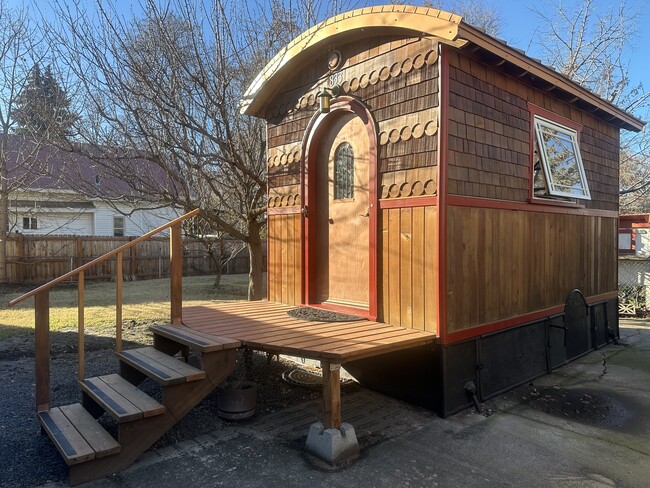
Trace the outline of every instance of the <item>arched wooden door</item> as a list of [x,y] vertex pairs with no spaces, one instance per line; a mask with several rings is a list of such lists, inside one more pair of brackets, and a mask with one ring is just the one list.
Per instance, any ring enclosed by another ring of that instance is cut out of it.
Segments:
[[368,120],[351,111],[342,111],[337,114],[332,113],[319,129],[320,135],[309,150],[309,176],[308,180],[309,210],[308,250],[309,257],[307,303],[341,311],[353,311],[370,316],[375,315],[376,292],[374,256],[375,228],[376,215],[374,201],[374,142],[369,138]]

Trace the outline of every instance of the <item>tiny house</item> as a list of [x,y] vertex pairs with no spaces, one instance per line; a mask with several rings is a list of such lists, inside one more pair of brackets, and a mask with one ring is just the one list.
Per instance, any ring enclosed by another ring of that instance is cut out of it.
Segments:
[[242,112],[267,120],[268,166],[268,300],[350,313],[391,325],[434,332],[437,343],[345,364],[363,385],[433,408],[445,416],[522,383],[604,344],[617,333],[617,271],[619,130],[641,131],[644,123],[519,51],[463,22],[459,16],[430,8],[394,5],[356,10],[334,17],[308,30],[283,49],[254,80],[242,102]]
[[[434,9],[393,5],[356,10],[332,18],[303,33],[278,54],[252,83],[243,101],[243,111],[267,121],[268,163],[268,301],[212,303],[182,307],[182,222],[200,213],[198,208],[9,302],[12,306],[34,296],[35,322],[35,396],[38,419],[70,468],[71,485],[124,470],[236,369],[237,349],[244,348],[322,361],[323,420],[310,425],[305,449],[332,465],[354,458],[360,450],[352,425],[342,422],[340,372],[342,365],[364,385],[448,415],[536,377],[609,342],[618,335],[617,274],[619,129],[640,131],[644,123],[518,51],[464,23],[460,17]],[[123,253],[151,236],[170,229],[170,324],[153,326],[153,346],[122,349]],[[116,354],[120,373],[86,378],[84,355],[84,278],[86,270],[115,258]],[[81,403],[52,406],[50,389],[49,290],[58,283],[76,278],[78,290],[78,361],[76,382],[82,392]],[[300,321],[295,306],[366,317]],[[147,377],[160,385],[162,404],[136,387]],[[105,412],[116,421],[116,438],[95,421]],[[191,348],[198,367],[186,363]]]

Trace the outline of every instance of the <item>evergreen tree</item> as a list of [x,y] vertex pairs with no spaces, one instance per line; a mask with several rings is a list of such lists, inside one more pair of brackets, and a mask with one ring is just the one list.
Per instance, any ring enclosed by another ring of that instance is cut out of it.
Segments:
[[47,140],[60,140],[71,135],[71,129],[78,116],[70,110],[70,101],[66,93],[57,82],[49,65],[42,73],[37,63],[31,70],[28,81],[17,98],[15,115],[16,125],[16,133],[43,137]]

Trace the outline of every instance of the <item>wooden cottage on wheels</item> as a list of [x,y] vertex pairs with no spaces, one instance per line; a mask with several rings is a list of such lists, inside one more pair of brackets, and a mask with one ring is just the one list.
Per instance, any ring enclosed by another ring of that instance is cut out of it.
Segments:
[[381,323],[434,333],[437,340],[432,344],[352,361],[344,366],[364,385],[431,408],[446,416],[549,371],[617,337],[617,232],[620,129],[640,131],[644,123],[535,60],[463,22],[459,16],[430,8],[395,5],[354,10],[330,19],[304,33],[283,49],[251,83],[241,111],[268,121],[268,301],[358,314]]

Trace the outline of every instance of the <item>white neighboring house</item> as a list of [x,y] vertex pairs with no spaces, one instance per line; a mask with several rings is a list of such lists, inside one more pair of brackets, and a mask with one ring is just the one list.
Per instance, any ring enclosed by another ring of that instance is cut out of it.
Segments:
[[130,205],[115,203],[111,205],[99,199],[88,199],[81,195],[72,191],[42,191],[16,191],[11,193],[10,200],[9,225],[12,232],[28,235],[74,235],[97,236],[139,236],[177,217],[181,213],[169,208],[146,210],[139,210]]
[[[39,147],[37,151],[24,150],[30,143],[21,137],[13,136],[10,140],[9,151],[10,187],[16,187],[9,192],[9,228],[11,233],[21,233],[28,235],[139,236],[183,214],[181,210],[170,207],[154,208],[152,204],[132,197],[121,199],[116,194],[116,189],[124,190],[125,184],[112,177],[104,176],[92,160],[76,154],[52,148]],[[41,160],[32,174],[10,170],[23,155],[36,152]],[[82,178],[90,182],[84,187],[93,189],[94,195],[90,196],[84,191],[71,188],[73,180]]]
[[619,312],[626,314],[635,314],[638,308],[650,310],[650,214],[637,214],[633,215],[619,215],[618,255]]

